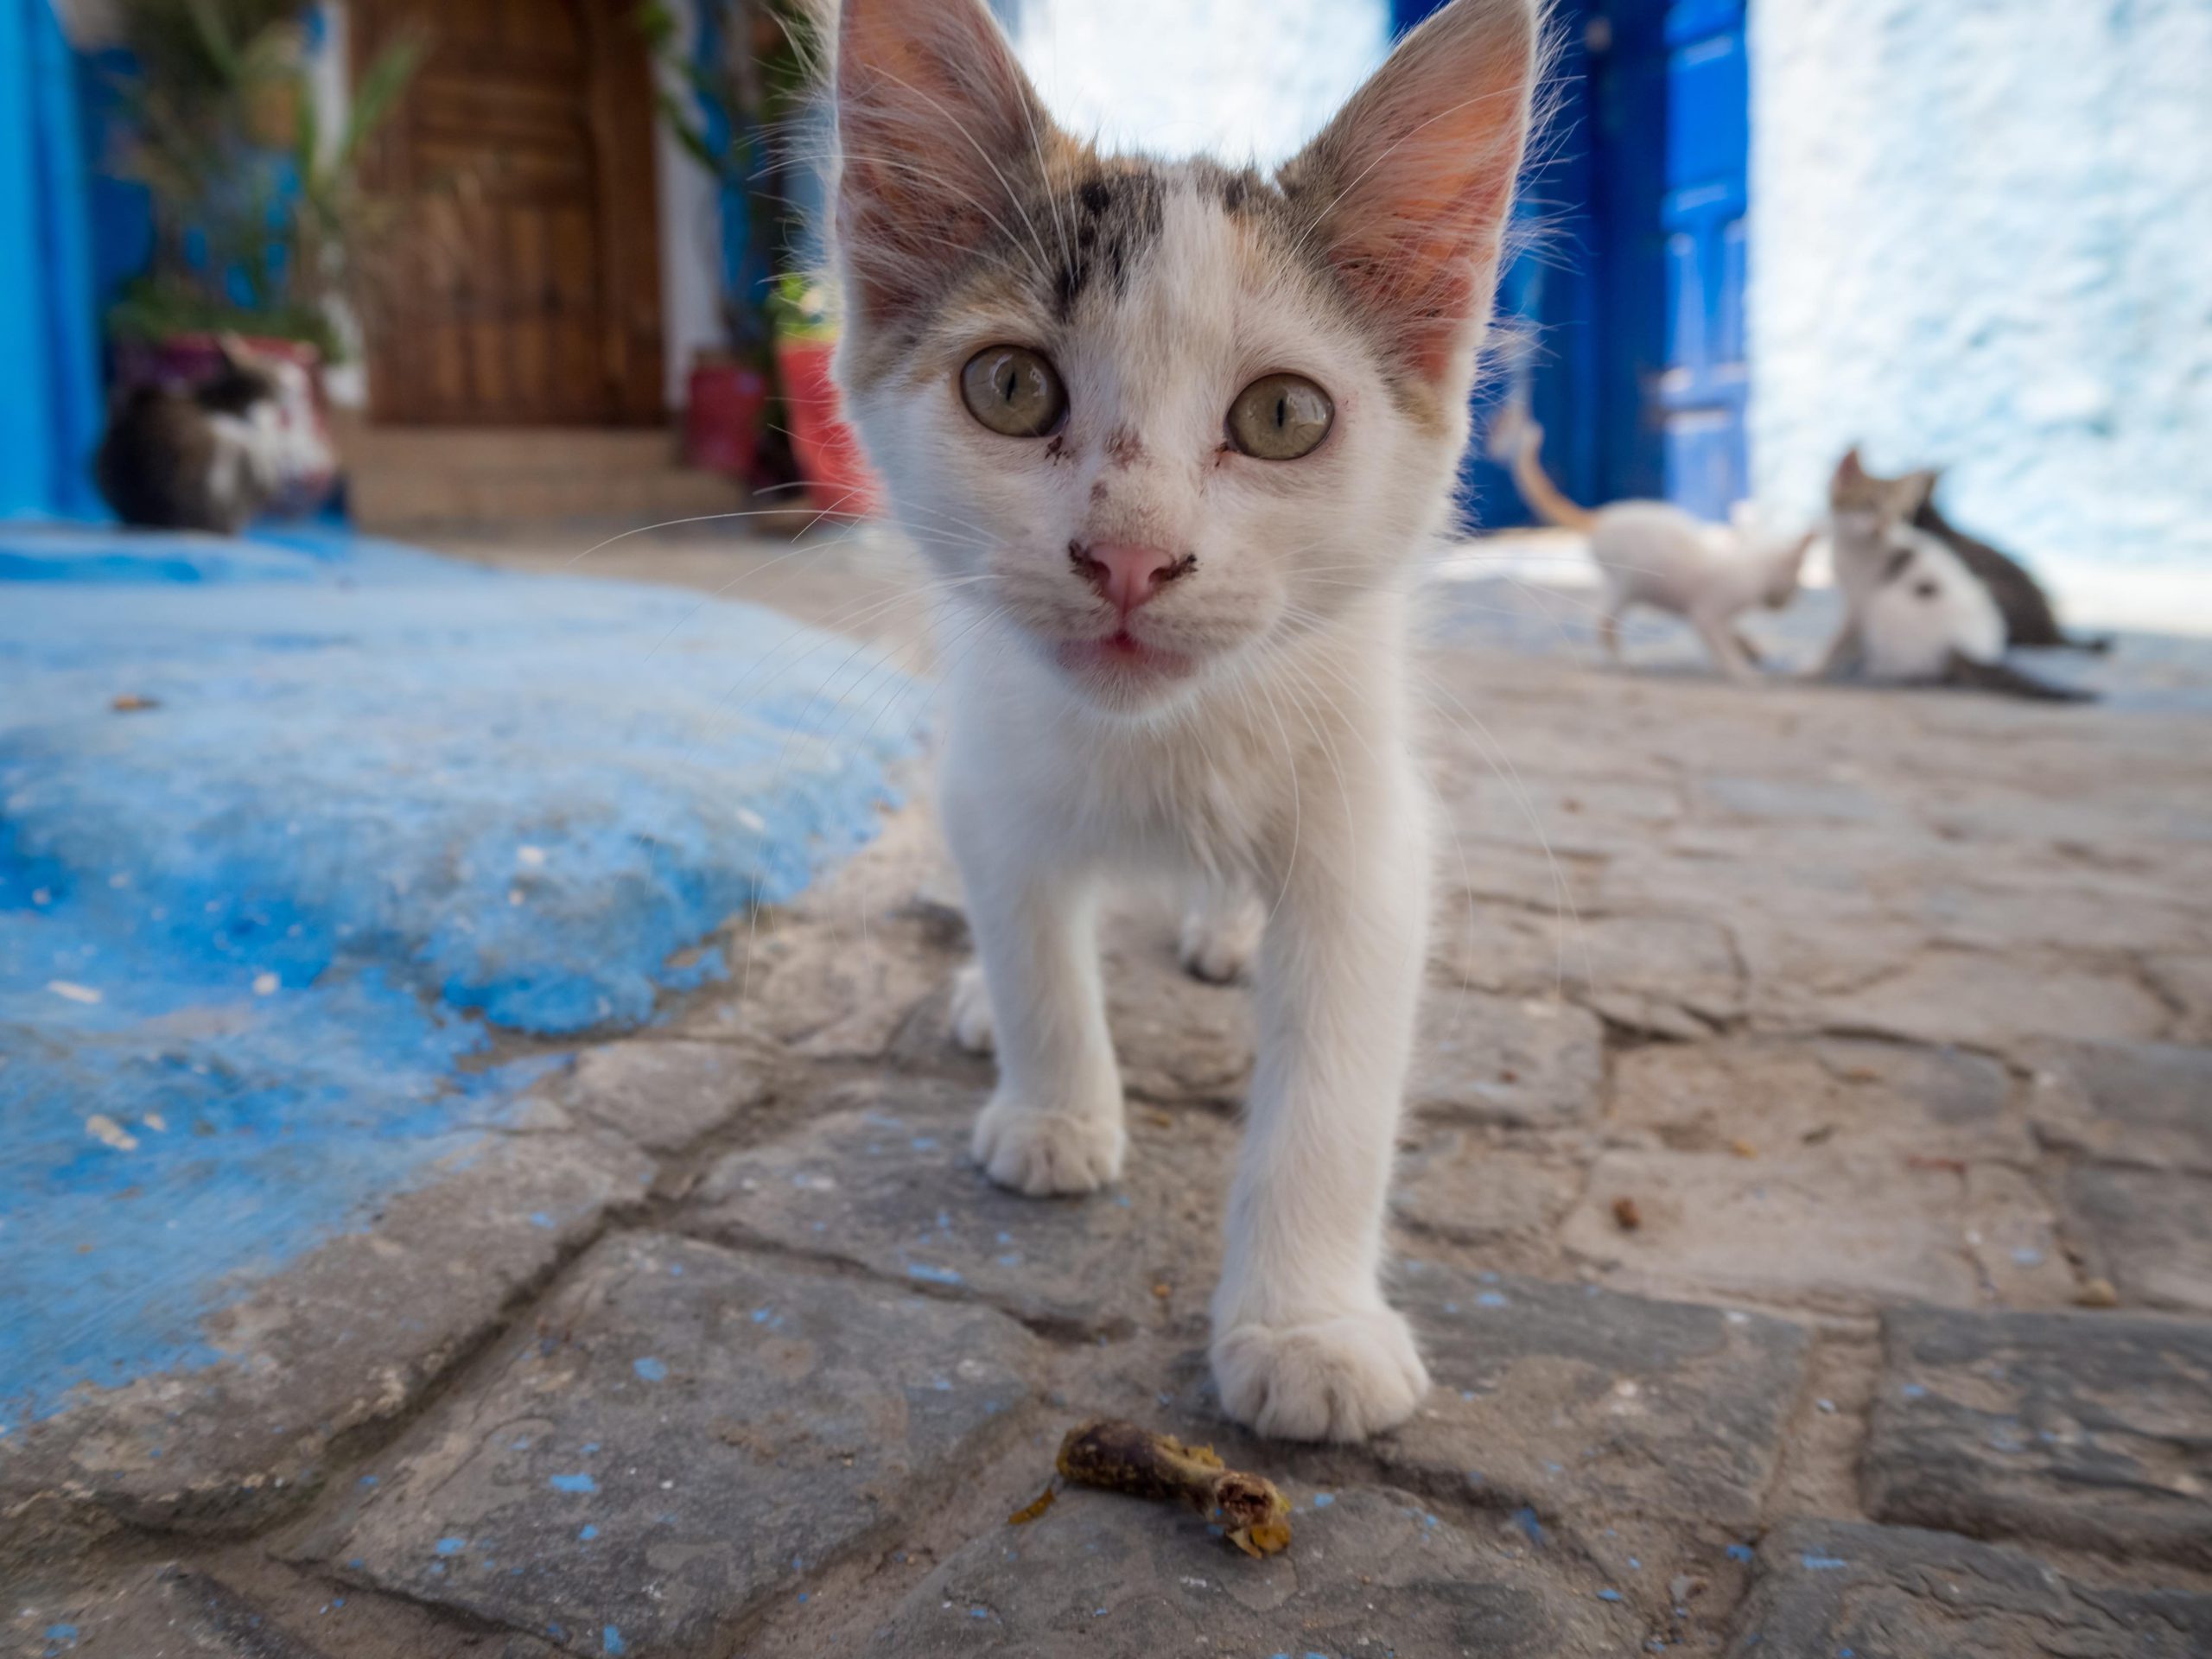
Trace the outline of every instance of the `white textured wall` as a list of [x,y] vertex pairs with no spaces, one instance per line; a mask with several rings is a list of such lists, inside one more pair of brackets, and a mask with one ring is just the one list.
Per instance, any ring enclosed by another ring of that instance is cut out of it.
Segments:
[[1233,161],[1280,162],[1319,128],[1383,56],[1389,35],[1388,0],[1020,0],[1017,31],[1020,54],[1052,111],[1072,130],[1116,146],[1177,156],[1207,151]]
[[1816,510],[1827,471],[1847,442],[1861,439],[1878,469],[1948,462],[1945,505],[1975,530],[2044,563],[2212,565],[2212,0],[1754,0],[1752,11],[1751,420],[1755,489],[1767,505],[1795,512]]

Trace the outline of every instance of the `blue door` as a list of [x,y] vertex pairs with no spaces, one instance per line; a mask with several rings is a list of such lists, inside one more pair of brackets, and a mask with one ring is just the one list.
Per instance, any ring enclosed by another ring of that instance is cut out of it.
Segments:
[[[1498,300],[1503,338],[1526,343],[1494,353],[1496,373],[1478,393],[1478,428],[1504,397],[1523,399],[1546,429],[1546,468],[1571,496],[1591,505],[1629,497],[1665,497],[1707,518],[1721,518],[1747,489],[1744,302],[1749,130],[1743,0],[1559,0],[1551,11],[1563,48],[1555,67],[1556,114],[1541,152],[1546,164],[1523,187],[1532,245],[1504,273]],[[1476,524],[1490,529],[1527,522],[1528,514],[1510,481],[1477,447],[1465,474],[1465,495]],[[1395,22],[1408,27],[1442,0],[1396,0]]]
[[1666,7],[1663,43],[1668,96],[1664,182],[1659,215],[1665,251],[1665,365],[1649,395],[1662,436],[1667,497],[1705,518],[1722,518],[1748,489],[1745,307],[1748,139],[1748,81],[1742,0],[1675,0]]

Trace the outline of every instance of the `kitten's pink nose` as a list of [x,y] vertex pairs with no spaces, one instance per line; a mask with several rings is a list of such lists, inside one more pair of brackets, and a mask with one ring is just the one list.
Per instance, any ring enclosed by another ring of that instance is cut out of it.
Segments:
[[1160,588],[1190,569],[1196,562],[1187,556],[1179,559],[1166,550],[1141,544],[1116,543],[1071,543],[1070,551],[1076,567],[1124,617],[1154,597]]

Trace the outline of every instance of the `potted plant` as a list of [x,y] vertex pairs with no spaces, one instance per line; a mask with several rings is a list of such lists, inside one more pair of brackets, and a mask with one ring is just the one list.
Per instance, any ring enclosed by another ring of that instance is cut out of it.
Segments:
[[124,287],[106,316],[118,384],[196,383],[220,365],[226,335],[262,354],[296,361],[320,382],[320,369],[344,356],[340,318],[368,304],[374,252],[390,227],[359,185],[359,162],[369,139],[396,107],[421,59],[420,43],[407,40],[382,53],[359,76],[342,124],[330,126],[314,94],[309,60],[310,0],[118,0],[119,37],[133,65],[118,86],[124,130],[119,169],[147,188],[154,236],[149,267]]
[[823,511],[855,511],[858,456],[838,419],[826,365],[835,336],[798,274],[805,231],[801,198],[814,176],[778,139],[803,121],[816,58],[816,6],[808,0],[701,0],[696,33],[687,39],[665,0],[642,0],[639,20],[662,73],[661,115],[677,143],[718,185],[722,216],[724,346],[698,354],[690,373],[684,449],[692,465],[748,475],[757,486],[777,487],[798,477]]

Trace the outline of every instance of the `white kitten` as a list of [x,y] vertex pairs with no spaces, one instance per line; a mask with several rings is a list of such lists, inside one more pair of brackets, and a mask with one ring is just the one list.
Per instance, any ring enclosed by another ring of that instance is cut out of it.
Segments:
[[963,1009],[969,1037],[995,1033],[1001,1079],[975,1130],[974,1153],[995,1180],[1027,1193],[1085,1192],[1116,1178],[1124,1155],[1122,1090],[1104,1017],[1093,924],[1101,882],[1121,874],[1180,871],[1262,895],[1268,918],[1256,968],[1260,1046],[1214,1308],[1212,1362],[1225,1410],[1268,1433],[1353,1440],[1408,1417],[1427,1386],[1411,1332],[1381,1288],[1384,1196],[1422,976],[1430,851],[1427,792],[1409,753],[1407,592],[1418,554],[1444,525],[1537,71],[1536,0],[1458,0],[1421,26],[1319,138],[1278,174],[1103,155],[1054,129],[978,0],[845,0],[838,33],[837,251],[847,313],[838,369],[849,408],[898,517],[936,569],[950,715],[940,798],[981,954],[988,1009]]
[[1713,525],[1668,502],[1632,499],[1589,511],[1567,499],[1542,471],[1540,461],[1542,428],[1516,408],[1493,423],[1491,455],[1510,464],[1523,498],[1547,522],[1586,533],[1604,585],[1599,636],[1610,656],[1619,660],[1618,622],[1628,610],[1641,604],[1688,620],[1722,671],[1740,682],[1754,679],[1758,654],[1734,626],[1735,618],[1757,605],[1781,610],[1794,598],[1813,534],[1783,537],[1764,532],[1747,505],[1739,505],[1732,525]]
[[1815,673],[1831,677],[1855,663],[1871,682],[1894,684],[1946,684],[2052,701],[2083,700],[2089,695],[2024,675],[2003,661],[2009,633],[2004,613],[1986,583],[1941,539],[1911,523],[1935,477],[1926,472],[1887,480],[1866,474],[1855,448],[1847,453],[1831,481],[1832,569],[1846,607],[1844,619]]

